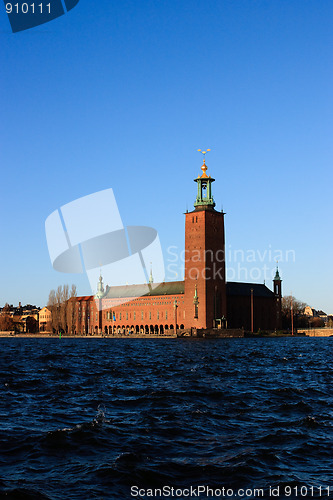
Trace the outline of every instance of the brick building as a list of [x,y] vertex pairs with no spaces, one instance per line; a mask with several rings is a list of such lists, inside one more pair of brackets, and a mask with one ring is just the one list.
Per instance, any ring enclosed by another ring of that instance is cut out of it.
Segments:
[[144,284],[104,287],[102,276],[100,276],[96,296],[76,297],[76,332],[81,333],[103,333],[107,334],[125,332],[153,334],[163,334],[185,329],[240,328],[247,330],[272,330],[281,328],[281,280],[277,269],[273,283],[274,287],[272,291],[262,284],[226,282],[225,275],[225,251],[224,212],[215,210],[215,204],[212,193],[213,178],[207,174],[207,167],[204,159],[202,167],[202,174],[195,179],[197,186],[197,195],[194,205],[194,210],[185,213],[185,274],[184,281],[153,283],[152,272],[148,283]]

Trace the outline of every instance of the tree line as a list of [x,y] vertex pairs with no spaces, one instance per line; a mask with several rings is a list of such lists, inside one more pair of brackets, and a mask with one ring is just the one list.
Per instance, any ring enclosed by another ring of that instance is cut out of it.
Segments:
[[308,304],[297,299],[293,296],[289,295],[282,298],[282,325],[284,329],[291,329],[291,313],[293,316],[294,324],[295,328],[317,328],[324,327],[325,323],[323,319],[319,317],[309,317],[304,315],[304,310]]
[[51,313],[51,322],[48,326],[50,330],[58,333],[63,332],[74,335],[76,327],[76,301],[70,299],[77,297],[77,289],[73,283],[70,290],[67,284],[59,287],[55,290],[50,290],[47,306]]

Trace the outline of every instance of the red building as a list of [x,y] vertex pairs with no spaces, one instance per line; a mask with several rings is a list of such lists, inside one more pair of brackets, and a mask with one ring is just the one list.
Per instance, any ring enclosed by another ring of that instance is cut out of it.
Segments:
[[226,282],[225,265],[225,248],[224,213],[216,210],[212,192],[213,177],[207,175],[207,167],[204,160],[202,167],[202,175],[193,180],[197,183],[197,195],[193,211],[185,213],[185,281],[154,283],[151,276],[148,284],[127,285],[104,288],[101,276],[96,295],[76,298],[76,321],[78,333],[103,333],[107,334],[127,332],[151,334],[163,334],[187,329],[238,328],[255,331],[260,330],[272,330],[281,328],[281,280],[277,269],[274,281],[274,292],[261,284]]

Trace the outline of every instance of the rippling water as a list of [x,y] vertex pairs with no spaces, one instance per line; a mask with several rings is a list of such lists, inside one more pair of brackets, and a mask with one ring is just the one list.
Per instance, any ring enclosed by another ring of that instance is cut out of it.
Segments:
[[[332,387],[333,377],[332,354],[333,338],[220,339],[215,340],[167,339],[1,339],[0,378],[1,397],[0,408],[0,498],[27,499],[131,499],[131,486],[141,487],[143,494],[166,486],[178,488],[177,498],[186,498],[187,488],[205,485],[216,490],[209,498],[227,498],[233,492],[235,499],[241,488],[248,489],[242,498],[259,498],[253,488],[263,488],[265,498],[274,498],[269,488],[279,488],[277,498],[333,498],[332,457],[333,404]],[[163,498],[157,493],[147,498]],[[208,498],[205,493],[195,498]]]

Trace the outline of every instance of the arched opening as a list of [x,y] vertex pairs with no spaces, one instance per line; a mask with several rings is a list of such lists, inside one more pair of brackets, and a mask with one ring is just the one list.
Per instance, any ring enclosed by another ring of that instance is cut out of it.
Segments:
[[160,325],[160,332],[159,332],[162,336],[164,333],[164,329],[163,325]]
[[154,326],[152,325],[150,325],[150,333],[153,334],[154,334]]
[[168,330],[169,328],[167,324],[166,324],[164,328],[166,329],[164,330]]
[[174,325],[172,323],[170,326],[170,330],[173,330],[174,329]]
[[108,333],[108,328],[109,327],[105,326],[104,331],[105,335],[109,334]]
[[158,325],[155,325],[154,329],[154,333],[157,334],[159,333],[159,329]]
[[109,325],[109,332],[108,332],[110,336],[112,333],[112,327],[113,326]]
[[180,326],[181,331],[183,328],[184,330],[184,325],[182,323]]
[[140,333],[140,329],[139,325],[136,325],[135,330],[136,334],[139,334]]
[[149,334],[149,329],[148,325],[145,325],[145,334]]

